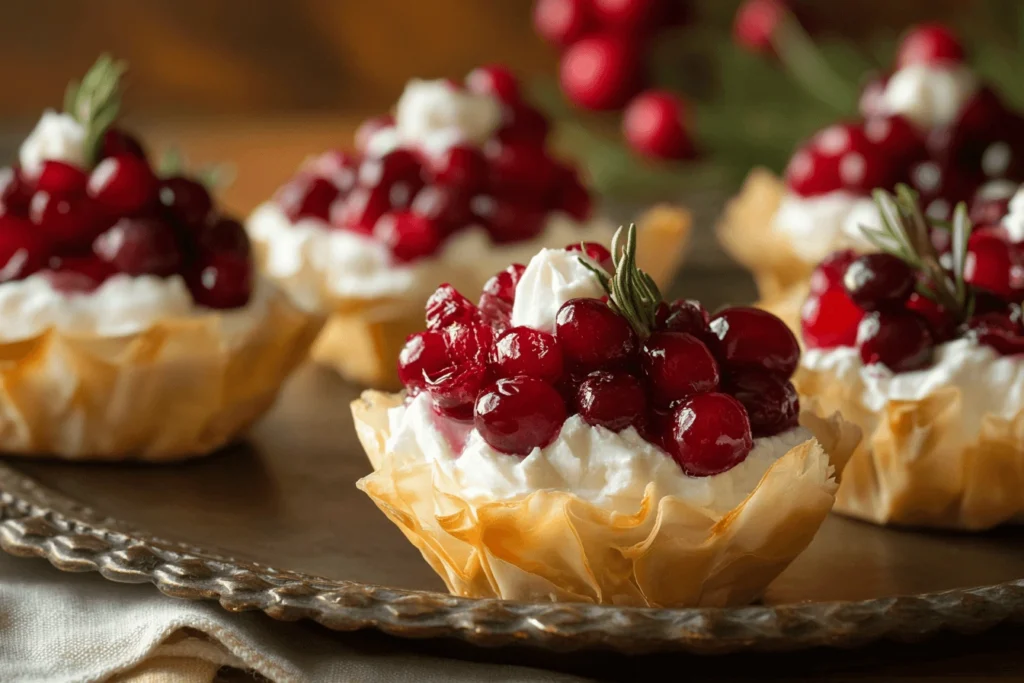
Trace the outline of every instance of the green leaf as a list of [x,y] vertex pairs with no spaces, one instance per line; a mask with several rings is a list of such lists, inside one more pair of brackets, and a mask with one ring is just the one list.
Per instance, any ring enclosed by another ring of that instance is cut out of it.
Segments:
[[109,55],[103,54],[85,75],[80,83],[73,82],[69,84],[65,94],[64,110],[82,125],[85,131],[84,149],[87,161],[91,166],[96,163],[101,142],[106,131],[118,117],[121,103],[120,80],[126,70],[125,63],[113,60]]

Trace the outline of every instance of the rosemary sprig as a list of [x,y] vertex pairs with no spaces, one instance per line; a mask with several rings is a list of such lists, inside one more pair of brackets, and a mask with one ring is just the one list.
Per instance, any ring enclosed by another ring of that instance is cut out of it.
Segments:
[[919,293],[938,303],[961,321],[969,318],[973,305],[973,295],[964,278],[968,242],[972,228],[964,202],[957,205],[949,228],[951,232],[951,265],[949,270],[944,268],[929,235],[929,225],[920,209],[917,194],[906,185],[901,184],[896,187],[895,196],[882,189],[875,189],[873,196],[882,220],[881,231],[861,225],[862,234],[879,250],[896,256],[924,275],[924,281],[917,288]]
[[84,149],[87,162],[92,166],[97,162],[100,147],[104,134],[117,118],[120,110],[121,98],[120,80],[127,68],[123,62],[113,60],[109,55],[102,55],[86,74],[80,82],[71,82],[66,90],[63,109],[83,126],[85,133]]
[[[652,333],[655,323],[655,315],[658,304],[662,302],[662,296],[657,286],[651,277],[637,266],[636,259],[637,240],[635,224],[630,224],[628,228],[619,228],[613,237],[611,250],[616,272],[611,276],[582,258],[579,259],[581,264],[595,274],[609,298],[609,306],[626,319],[641,338],[645,338]],[[625,229],[625,242],[622,241]]]

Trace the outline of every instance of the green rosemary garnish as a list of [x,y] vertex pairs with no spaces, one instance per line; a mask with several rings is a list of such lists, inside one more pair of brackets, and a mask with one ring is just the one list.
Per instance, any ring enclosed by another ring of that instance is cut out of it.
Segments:
[[662,295],[652,278],[636,265],[636,224],[630,224],[625,233],[625,244],[621,243],[623,230],[622,226],[617,230],[613,238],[611,251],[616,273],[610,277],[601,268],[596,268],[581,257],[579,262],[595,274],[609,297],[609,306],[626,319],[641,338],[645,338],[650,335],[654,328],[656,307],[662,302]]
[[104,134],[117,118],[121,103],[120,80],[126,70],[126,65],[122,62],[113,60],[109,55],[102,55],[86,74],[81,82],[71,82],[66,90],[64,102],[64,111],[76,119],[83,127],[85,131],[84,149],[87,162],[92,166],[97,162],[100,148]]
[[964,278],[968,243],[972,228],[965,203],[961,202],[957,205],[949,228],[951,232],[951,261],[949,269],[944,268],[929,235],[929,225],[919,207],[918,195],[906,185],[901,184],[896,187],[896,196],[877,188],[872,194],[882,219],[882,227],[880,231],[861,225],[861,230],[865,237],[881,251],[894,255],[924,275],[923,281],[918,284],[917,292],[942,306],[960,321],[967,320],[973,308],[973,295]]

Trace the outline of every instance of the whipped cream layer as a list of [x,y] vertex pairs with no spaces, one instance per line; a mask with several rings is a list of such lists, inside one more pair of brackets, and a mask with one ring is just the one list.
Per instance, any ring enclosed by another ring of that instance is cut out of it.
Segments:
[[579,252],[559,248],[542,250],[530,260],[517,285],[511,318],[511,326],[526,326],[552,335],[555,331],[555,321],[558,311],[565,302],[577,298],[600,298],[606,294],[599,281],[583,262],[594,268],[600,269],[599,265]]
[[1024,186],[1021,186],[1013,195],[1009,203],[1008,212],[1001,222],[1002,225],[1011,241],[1016,242],[1024,241]]
[[911,401],[920,400],[946,387],[956,387],[961,393],[963,422],[960,433],[966,441],[974,440],[980,432],[982,421],[986,414],[1009,419],[1024,409],[1024,361],[1021,357],[1001,355],[992,348],[967,339],[959,339],[939,345],[935,351],[934,364],[921,370],[899,373],[894,373],[882,365],[864,365],[856,348],[848,347],[809,350],[803,354],[802,365],[811,370],[830,373],[835,381],[852,388],[866,410],[878,413],[891,401]]
[[483,226],[470,226],[452,235],[434,255],[409,263],[395,263],[387,248],[369,236],[334,228],[317,219],[303,219],[293,224],[275,203],[267,202],[257,208],[246,224],[250,236],[265,247],[264,271],[290,294],[298,305],[309,311],[329,312],[338,299],[371,300],[393,299],[419,306],[440,283],[449,282],[458,288],[467,287],[466,294],[472,298],[470,287],[480,287],[486,279],[513,263],[526,263],[543,247],[561,247],[581,241],[608,242],[616,229],[610,222],[601,219],[580,223],[563,213],[551,213],[542,232],[534,239],[499,245],[493,244]]
[[182,276],[176,275],[170,277],[114,275],[92,292],[64,292],[54,288],[47,276],[36,274],[24,279],[0,284],[0,341],[9,342],[32,338],[52,329],[72,335],[118,337],[142,332],[168,319],[191,317],[212,316],[218,318],[225,343],[229,349],[241,343],[266,315],[273,286],[258,280],[248,305],[236,309],[216,310],[195,305]]
[[525,458],[504,454],[489,446],[470,423],[461,423],[435,414],[428,394],[421,394],[389,411],[390,436],[386,447],[399,463],[426,460],[435,470],[435,484],[472,501],[512,500],[539,490],[566,490],[600,507],[624,514],[636,513],[649,484],[653,486],[654,502],[670,495],[721,514],[735,507],[755,488],[769,468],[790,449],[814,437],[802,426],[775,436],[755,440],[753,449],[742,463],[721,474],[705,477],[689,477],[670,456],[645,440],[632,427],[618,433],[589,425],[578,415],[568,417],[555,440],[544,449],[536,448]]
[[784,196],[772,220],[772,229],[785,237],[791,249],[799,259],[807,263],[817,264],[836,250],[850,248],[860,251],[873,251],[874,247],[862,232],[862,226],[878,233],[882,224],[880,215],[872,199],[843,191],[835,191],[818,196],[804,197],[789,192]]

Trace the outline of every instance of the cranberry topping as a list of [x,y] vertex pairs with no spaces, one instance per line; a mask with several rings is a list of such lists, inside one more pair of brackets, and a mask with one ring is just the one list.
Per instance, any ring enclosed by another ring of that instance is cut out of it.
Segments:
[[403,384],[408,388],[414,390],[423,390],[426,386],[428,376],[438,376],[450,363],[445,343],[445,337],[440,331],[428,330],[410,336],[399,355],[398,362],[398,375]]
[[491,203],[486,214],[481,217],[493,242],[499,244],[515,242],[535,237],[543,231],[546,219],[546,212],[543,207],[511,199],[500,199]]
[[410,211],[395,211],[383,214],[378,220],[373,231],[373,237],[389,248],[396,260],[400,262],[407,262],[419,259],[434,253],[440,244],[442,237],[437,227],[430,219]]
[[40,174],[36,182],[36,191],[44,191],[50,194],[59,196],[78,195],[84,193],[88,179],[84,171],[77,167],[64,162],[53,160],[47,160],[43,162]]
[[331,207],[334,201],[339,196],[339,191],[335,185],[326,179],[318,177],[306,177],[300,176],[282,188],[277,195],[277,201],[288,218],[294,222],[306,218],[311,218],[328,221],[330,217]]
[[578,221],[586,221],[590,219],[593,209],[592,201],[589,193],[574,170],[563,174],[563,182],[561,188],[561,197],[557,205],[559,209]]
[[432,330],[438,330],[456,322],[473,322],[477,320],[479,314],[477,308],[466,298],[449,284],[443,284],[429,297],[426,303],[426,326]]
[[476,68],[467,75],[465,82],[467,89],[472,92],[494,96],[506,103],[518,102],[520,98],[518,81],[508,68],[498,65],[489,65]]
[[432,161],[431,172],[435,183],[442,185],[455,187],[467,193],[472,194],[482,189],[488,173],[487,161],[479,150],[468,146],[456,145],[447,149],[439,156]]
[[88,249],[95,237],[106,227],[104,217],[96,203],[88,197],[69,198],[44,192],[36,192],[31,199],[29,215],[33,224],[37,225],[50,243],[69,250]]
[[901,306],[911,294],[915,286],[914,272],[909,265],[897,257],[886,253],[875,253],[858,257],[847,268],[843,280],[846,291],[852,300],[863,309],[868,311]]
[[567,46],[585,34],[591,26],[592,20],[592,9],[590,0],[538,0],[534,8],[533,17],[534,26],[539,35],[557,46]]
[[709,393],[695,396],[683,402],[672,414],[671,425],[671,436],[667,441],[670,453],[688,475],[695,476],[708,476],[726,471],[743,461],[753,447],[753,440],[751,426],[746,410],[737,399],[723,393]]
[[620,431],[636,424],[646,414],[647,398],[642,384],[635,376],[619,371],[596,371],[589,374],[578,386],[575,396],[575,407],[584,421],[593,426],[601,426],[614,431]]
[[818,265],[812,273],[809,281],[810,291],[815,294],[820,294],[830,289],[843,287],[843,280],[846,270],[858,255],[855,251],[848,249],[832,253]]
[[116,272],[111,265],[94,256],[74,256],[52,259],[48,269],[42,272],[53,287],[59,291],[70,293],[86,293],[94,291]]
[[973,225],[980,226],[986,226],[997,225],[1008,212],[1009,202],[1017,190],[1018,184],[1004,181],[994,181],[979,188],[969,203],[969,218]]
[[344,203],[336,203],[332,206],[330,219],[333,224],[367,235],[371,234],[377,221],[390,207],[389,187],[379,186],[374,188],[358,187],[351,192]]
[[483,293],[491,295],[501,300],[510,304],[514,302],[516,288],[526,267],[521,264],[513,264],[503,271],[491,277],[483,287]]
[[747,411],[754,438],[773,436],[798,426],[799,408],[798,395],[792,383],[775,375],[763,372],[750,371],[729,378],[727,386],[728,393],[737,399]]
[[15,168],[6,167],[0,170],[0,215],[12,215],[24,218],[28,217],[29,207],[33,190],[31,183],[25,180],[19,170]]
[[106,158],[126,155],[145,160],[147,156],[145,149],[138,139],[125,131],[115,127],[111,127],[106,130],[104,134],[101,149],[101,158]]
[[223,309],[242,307],[248,303],[253,289],[254,271],[252,260],[228,253],[209,252],[200,254],[186,280],[194,300],[199,304],[210,308]]
[[537,378],[553,384],[561,377],[563,370],[563,361],[561,349],[558,340],[552,335],[527,327],[514,327],[500,336],[495,344],[495,369],[499,377],[510,377],[521,375]]
[[26,220],[10,215],[0,216],[0,282],[21,279],[43,268],[46,264],[49,246],[38,230]]
[[1019,252],[1007,240],[1002,231],[996,228],[981,228],[973,232],[969,238],[967,258],[964,265],[964,279],[976,287],[980,287],[1004,298],[1009,298],[1019,295],[1024,285],[1024,263]]
[[856,342],[857,330],[864,314],[841,288],[831,288],[819,294],[812,294],[801,308],[801,329],[803,338],[810,348],[831,348],[839,346],[853,346]]
[[612,256],[609,250],[601,244],[593,242],[586,242],[570,244],[566,248],[567,251],[581,252],[599,265],[605,270],[610,273],[614,271],[614,265],[612,261]]
[[213,207],[213,201],[205,186],[195,180],[182,176],[175,176],[161,180],[159,192],[159,200],[162,205],[179,225],[195,230],[205,225]]
[[366,152],[368,144],[372,137],[382,130],[393,127],[395,122],[393,116],[385,115],[368,119],[362,122],[355,132],[354,140],[356,149],[362,152]]
[[693,300],[683,300],[679,299],[667,304],[663,304],[658,308],[656,321],[659,328],[667,331],[688,333],[703,338],[710,321],[710,317],[707,311],[700,302]]
[[623,134],[632,149],[640,154],[660,159],[682,159],[692,155],[693,145],[686,123],[686,113],[684,103],[675,95],[668,92],[651,90],[640,94],[631,101],[623,115]]
[[655,403],[660,406],[667,406],[677,400],[713,391],[718,387],[720,377],[718,365],[713,355],[700,340],[689,334],[678,332],[656,332],[643,342],[640,353],[640,364]]
[[922,316],[928,323],[934,341],[938,343],[950,340],[956,335],[956,322],[953,317],[942,305],[927,297],[916,292],[911,294],[906,303],[907,310]]
[[484,391],[476,401],[474,425],[485,441],[497,450],[507,454],[526,456],[535,448],[541,448],[554,441],[567,417],[562,397],[553,387],[541,380],[531,377],[520,376],[511,378],[500,379]]
[[794,335],[779,318],[763,310],[749,307],[736,307],[724,310],[711,318],[710,325],[711,332],[721,341],[721,359],[726,367],[722,369],[726,374],[749,369],[762,370],[788,378],[795,371],[800,355],[799,345]]
[[982,344],[992,347],[999,353],[1003,355],[1015,355],[1024,353],[1024,329],[1021,325],[1020,307],[1016,307],[1012,313],[986,313],[972,317],[967,324],[967,336]]
[[740,7],[736,13],[732,31],[734,43],[752,52],[762,54],[774,54],[774,48],[772,42],[775,32],[787,13],[787,4],[781,0],[747,0]]
[[105,210],[122,215],[128,215],[144,210],[156,201],[158,190],[158,181],[144,159],[128,155],[107,158],[101,161],[92,172],[88,181],[88,192]]
[[97,237],[93,244],[93,250],[100,259],[108,263],[120,272],[132,275],[143,275],[148,274],[165,276],[177,273],[182,262],[182,257],[173,227],[165,222],[154,218],[123,218],[106,231]]
[[561,344],[565,360],[572,366],[583,369],[595,369],[611,367],[630,358],[637,351],[637,335],[624,317],[618,315],[605,303],[595,299],[573,299],[562,305],[556,316],[556,335]]
[[878,364],[884,365],[894,372],[902,372],[920,369],[931,362],[934,341],[927,321],[917,314],[903,311],[878,311],[867,314],[858,326],[857,339],[862,361],[865,365]]
[[958,63],[964,60],[964,49],[956,35],[946,26],[935,23],[917,25],[903,38],[896,57],[896,66],[900,68],[914,64],[929,64]]
[[590,35],[577,41],[562,54],[560,69],[561,89],[572,102],[587,109],[608,110],[621,108],[637,90],[640,84],[640,53],[634,42],[616,33]]
[[544,145],[548,135],[550,126],[547,120],[541,112],[534,107],[524,102],[512,102],[505,105],[503,112],[502,125],[497,135],[500,141],[509,143],[516,142],[540,146]]

